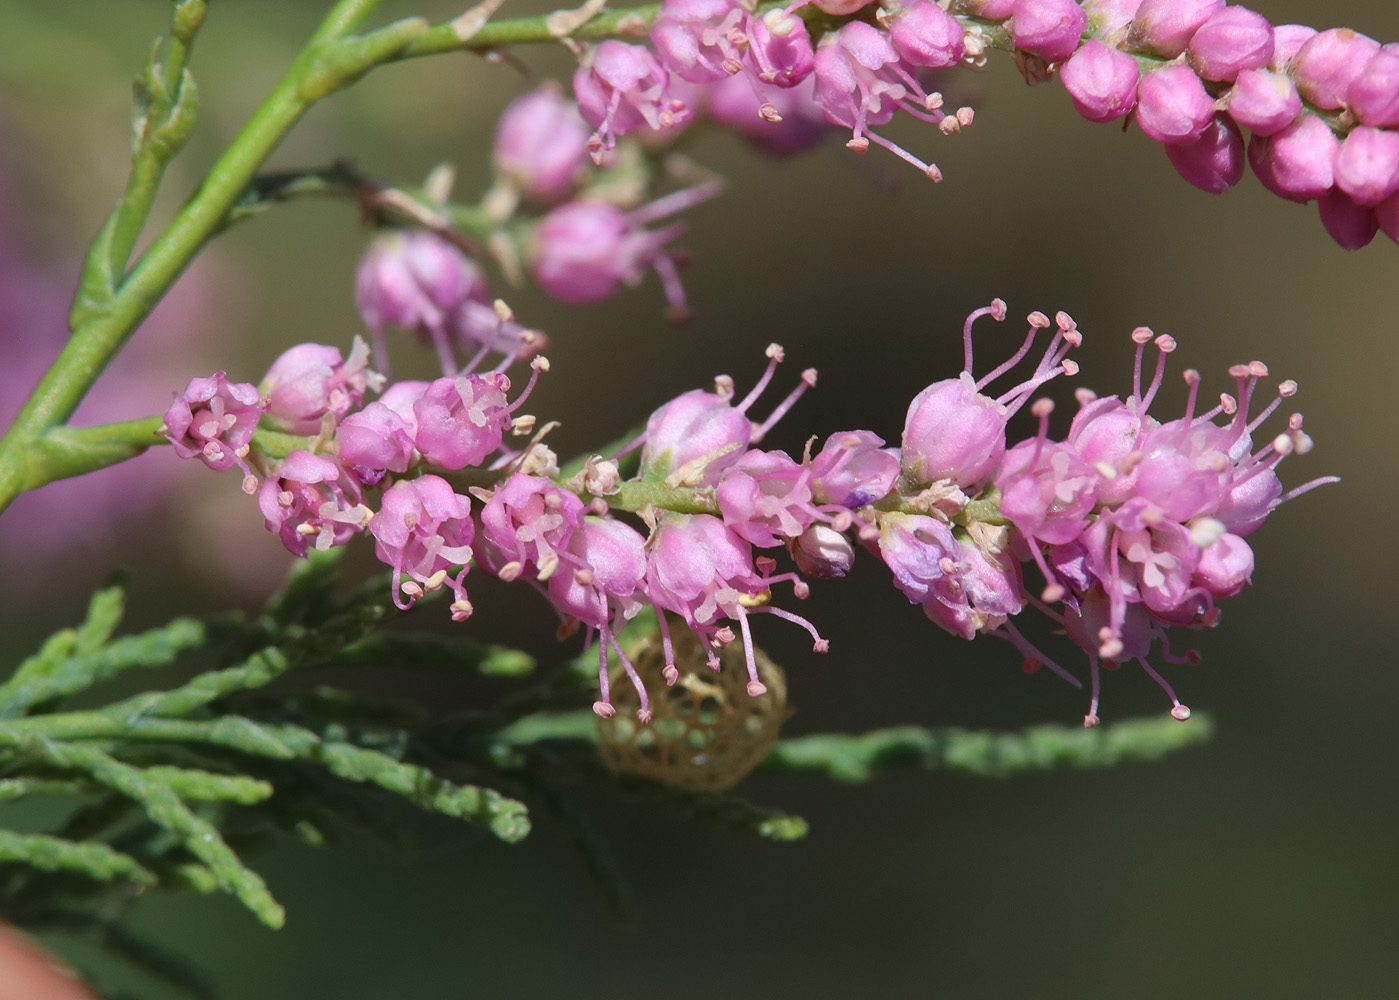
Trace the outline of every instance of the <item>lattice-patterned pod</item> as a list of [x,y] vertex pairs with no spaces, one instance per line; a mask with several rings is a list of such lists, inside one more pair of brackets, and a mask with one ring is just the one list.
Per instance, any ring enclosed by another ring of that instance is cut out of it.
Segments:
[[748,678],[741,644],[733,641],[718,653],[722,668],[717,672],[707,665],[706,650],[697,637],[685,627],[672,625],[675,660],[680,675],[675,685],[667,687],[663,678],[664,656],[659,635],[648,638],[634,651],[633,662],[649,693],[654,717],[649,725],[641,725],[636,718],[640,698],[620,667],[611,677],[612,700],[618,712],[612,718],[599,720],[599,748],[603,761],[614,770],[637,774],[673,785],[706,790],[727,790],[753,770],[770,751],[788,714],[785,675],[760,649],[755,649],[755,659],[766,693],[755,698],[747,693]]

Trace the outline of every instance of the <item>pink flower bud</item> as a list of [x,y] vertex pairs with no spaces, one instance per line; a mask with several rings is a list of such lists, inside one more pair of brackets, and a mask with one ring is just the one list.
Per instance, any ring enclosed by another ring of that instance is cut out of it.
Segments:
[[1362,124],[1379,127],[1399,126],[1399,45],[1392,44],[1380,49],[1368,62],[1361,73],[1352,80],[1346,92],[1347,104]]
[[1334,169],[1336,186],[1360,205],[1372,207],[1399,190],[1399,132],[1359,125],[1341,142]]
[[436,379],[413,405],[417,423],[415,446],[429,462],[443,469],[452,470],[479,465],[500,446],[511,419],[505,395],[510,386],[510,379],[500,372],[482,376],[474,375]]
[[1262,15],[1242,6],[1228,6],[1211,17],[1191,37],[1188,48],[1188,61],[1205,80],[1233,81],[1241,71],[1266,67],[1272,57],[1274,45],[1272,26]]
[[622,282],[639,276],[639,262],[624,254],[633,242],[633,232],[623,211],[606,202],[585,200],[572,202],[553,210],[537,226],[530,266],[535,278],[546,292],[562,302],[577,304],[600,301],[610,296]]
[[1341,143],[1323,121],[1314,115],[1304,114],[1291,124],[1271,137],[1252,136],[1249,145],[1249,161],[1260,181],[1273,193],[1291,200],[1304,202],[1327,194],[1334,182],[1334,162]]
[[1077,50],[1088,17],[1076,0],[1018,0],[1014,7],[1011,23],[1012,42],[1017,48],[1038,56],[1051,63],[1066,60]]
[[1320,32],[1302,45],[1291,63],[1292,75],[1303,98],[1316,107],[1329,110],[1341,108],[1345,102],[1350,84],[1363,73],[1370,60],[1380,49],[1379,43],[1370,38],[1346,28],[1337,28]]
[[1342,190],[1335,189],[1319,199],[1318,204],[1321,220],[1329,235],[1344,249],[1352,250],[1361,248],[1369,244],[1378,231],[1379,223],[1374,210],[1356,202]]
[[903,437],[901,464],[904,473],[911,483],[921,485],[940,480],[951,480],[959,486],[968,486],[989,476],[999,464],[1006,448],[1005,425],[1008,418],[1005,406],[978,392],[970,374],[965,372],[959,378],[944,380],[927,387],[914,398],[908,410]]
[[1399,242],[1399,194],[1394,194],[1379,204],[1373,211],[1379,227],[1395,242]]
[[1225,0],[1143,0],[1136,13],[1128,37],[1129,47],[1139,51],[1146,51],[1166,59],[1174,59],[1185,51],[1194,33],[1207,21],[1225,7]]
[[1229,597],[1239,593],[1250,580],[1254,567],[1254,556],[1250,546],[1241,538],[1236,535],[1226,533],[1201,551],[1195,574],[1195,582],[1206,589],[1215,598]]
[[1091,39],[1060,67],[1059,75],[1078,112],[1089,121],[1102,122],[1114,120],[1128,114],[1136,102],[1139,73],[1137,59],[1096,39]]
[[704,470],[710,479],[717,480],[718,473],[737,461],[748,447],[753,425],[746,414],[733,406],[730,398],[701,390],[693,390],[676,398],[653,412],[647,422],[646,441],[641,460],[642,478],[664,478],[682,467],[712,455]]
[[289,349],[274,361],[260,387],[269,400],[268,412],[288,434],[310,435],[318,432],[324,415],[329,413],[338,421],[362,403],[366,390],[380,388],[383,378],[368,368],[369,349],[362,339],[356,337],[349,361],[344,360],[338,349],[326,345],[302,344]]
[[1143,0],[1085,0],[1083,5],[1087,18],[1087,31],[1095,38],[1103,41],[1111,46],[1115,46],[1124,39],[1127,31]]
[[845,576],[853,566],[855,551],[849,539],[843,534],[824,524],[814,524],[799,536],[786,544],[789,552],[801,573],[819,578],[833,578]]
[[1302,110],[1301,99],[1290,77],[1284,73],[1263,69],[1249,69],[1239,74],[1228,96],[1228,113],[1236,122],[1262,136],[1273,135],[1295,120]]
[[160,433],[170,441],[176,454],[183,459],[197,457],[213,471],[223,471],[237,465],[250,475],[243,457],[266,406],[256,387],[248,383],[228,383],[224,371],[217,371],[211,377],[190,379],[182,393],[173,393],[171,405],[165,415]]
[[1172,164],[1187,181],[1204,191],[1216,194],[1221,193],[1236,184],[1242,178],[1245,165],[1244,139],[1238,127],[1227,115],[1217,113],[1201,137],[1191,142],[1168,145],[1165,150]]
[[1274,26],[1274,53],[1268,68],[1281,72],[1286,71],[1298,52],[1305,43],[1318,34],[1317,29],[1305,25],[1295,24]]
[[886,23],[892,45],[901,57],[911,65],[932,68],[940,68],[955,65],[965,56],[964,32],[961,23],[931,0],[915,0],[905,5],[896,7],[896,13]]
[[376,484],[387,471],[405,473],[413,458],[415,428],[382,402],[371,402],[362,410],[346,417],[337,428],[336,435],[339,456],[362,483]]
[[746,12],[736,0],[664,0],[649,35],[662,63],[679,77],[693,83],[707,83],[741,71],[743,54],[741,46],[747,42],[740,28]]
[[1199,138],[1212,121],[1214,113],[1214,102],[1197,75],[1188,66],[1172,65],[1146,73],[1137,85],[1137,123],[1145,134],[1156,141],[1164,143],[1188,142]]
[[789,88],[797,85],[810,76],[814,69],[814,51],[806,25],[799,17],[774,9],[758,17],[751,18],[748,31],[749,57],[759,80],[780,88]]
[[493,149],[494,168],[527,196],[541,202],[550,203],[566,198],[576,187],[587,158],[586,144],[589,133],[574,104],[563,97],[557,84],[551,80],[514,100],[503,112],[496,128]]

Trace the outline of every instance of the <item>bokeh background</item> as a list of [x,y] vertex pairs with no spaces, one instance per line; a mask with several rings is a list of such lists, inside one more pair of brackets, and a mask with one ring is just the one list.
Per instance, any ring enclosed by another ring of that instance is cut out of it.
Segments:
[[[1283,466],[1289,484],[1334,472],[1345,480],[1280,510],[1257,536],[1255,586],[1226,604],[1223,628],[1194,638],[1205,659],[1168,674],[1185,702],[1216,717],[1216,740],[1157,764],[991,781],[931,773],[847,788],[808,778],[753,776],[739,791],[806,816],[813,832],[797,845],[751,842],[595,794],[582,797],[630,879],[637,915],[619,923],[549,822],[517,848],[405,811],[418,845],[407,857],[387,857],[366,841],[325,853],[288,842],[259,865],[291,914],[286,929],[270,933],[227,898],[148,898],[131,912],[132,929],[195,958],[229,997],[918,997],[1389,996],[1399,978],[1395,610],[1399,487],[1394,421],[1399,251],[1385,239],[1358,253],[1337,249],[1310,208],[1276,200],[1251,178],[1220,198],[1190,188],[1144,136],[1079,120],[1058,84],[1030,89],[999,55],[983,73],[960,72],[944,90],[978,112],[974,127],[950,139],[912,121],[889,127],[895,138],[941,165],[947,180],[934,188],[891,157],[827,147],[790,160],[763,159],[730,134],[693,134],[685,152],[730,180],[722,200],[689,213],[691,326],[669,328],[655,279],[594,309],[567,309],[494,278],[523,321],[550,332],[552,368],[530,410],[563,423],[554,443],[562,455],[608,442],[666,399],[723,371],[750,385],[774,339],[822,381],[769,441],[793,451],[810,435],[862,425],[897,441],[907,399],[960,366],[961,317],[998,295],[1013,312],[1068,310],[1086,335],[1079,384],[1127,392],[1132,328],[1144,324],[1181,342],[1173,364],[1201,369],[1212,392],[1229,389],[1223,368],[1256,357],[1296,380],[1316,451]],[[125,181],[130,79],[167,16],[162,0],[0,0],[0,411],[56,350],[81,253]],[[76,618],[90,591],[120,565],[133,570],[133,628],[185,613],[255,606],[284,574],[287,558],[231,475],[216,477],[157,452],[94,483],[52,487],[18,502],[0,523],[0,669]],[[282,348],[305,339],[344,344],[360,328],[351,299],[353,264],[368,235],[351,204],[299,202],[224,235],[131,344],[84,414],[93,422],[159,411],[189,376],[220,368],[253,382]],[[819,587],[805,608],[832,642],[825,658],[779,621],[761,622],[759,640],[786,669],[796,713],[785,734],[911,724],[1006,728],[1079,719],[1084,697],[1044,673],[1025,677],[1011,648],[988,640],[970,646],[939,632],[867,562],[848,581]],[[487,142],[495,115],[531,81],[515,69],[463,55],[386,68],[315,109],[277,152],[273,166],[315,166],[345,155],[382,177],[415,184],[438,162],[455,162],[464,201],[489,185]],[[168,181],[158,214],[167,219],[309,34],[324,3],[218,0],[195,50],[201,121]],[[551,614],[529,594],[475,584],[472,633],[558,659]],[[1399,39],[1399,8],[1387,0],[1257,0],[1273,23],[1345,24],[1383,40]],[[1106,679],[1105,717],[1163,713],[1168,705],[1149,679],[1125,670]],[[1020,332],[984,327],[978,343],[983,370]],[[568,71],[565,53],[522,51],[536,77]],[[385,3],[384,15],[452,16],[453,5]],[[169,995],[116,967],[105,979],[155,998]],[[49,939],[75,961],[103,961],[85,941]],[[434,691],[467,707],[481,687]],[[1165,409],[1184,398],[1173,376]]]

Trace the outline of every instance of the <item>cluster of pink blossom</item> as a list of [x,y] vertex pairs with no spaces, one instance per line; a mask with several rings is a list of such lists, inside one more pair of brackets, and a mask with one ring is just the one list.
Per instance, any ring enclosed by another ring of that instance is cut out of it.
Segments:
[[[1175,343],[1142,327],[1132,333],[1138,348],[1131,394],[1125,399],[1077,390],[1078,409],[1062,442],[1048,438],[1050,400],[1037,400],[1030,409],[1039,419],[1038,434],[1007,448],[1006,421],[1042,383],[1077,368],[1064,355],[1082,339],[1071,319],[1060,312],[1052,342],[1032,374],[995,398],[981,392],[1029,353],[1036,331],[1051,325],[1042,314],[1031,314],[1029,335],[1016,355],[977,381],[972,373],[971,324],[981,314],[1004,318],[1003,302],[971,315],[964,330],[966,368],[959,378],[936,383],[918,396],[909,409],[900,457],[902,494],[927,513],[881,515],[878,548],[903,592],[939,625],[968,639],[980,631],[1005,637],[1025,654],[1028,666],[1045,665],[1067,678],[1070,674],[1033,646],[1008,619],[1030,604],[1051,617],[1088,656],[1093,691],[1085,725],[1098,723],[1099,668],[1136,660],[1170,695],[1176,718],[1190,715],[1146,659],[1152,641],[1161,640],[1163,659],[1172,660],[1165,638],[1165,627],[1210,628],[1220,621],[1216,600],[1239,592],[1253,574],[1253,554],[1245,540],[1280,503],[1335,478],[1316,479],[1285,494],[1275,471],[1284,456],[1311,450],[1300,413],[1289,416],[1286,429],[1254,448],[1253,433],[1298,387],[1284,380],[1262,412],[1251,416],[1251,402],[1268,369],[1258,361],[1233,367],[1238,395],[1222,394],[1216,407],[1196,413],[1200,374],[1185,370],[1189,395],[1184,416],[1162,423],[1148,415]],[[1037,598],[1022,585],[1021,562],[1032,562],[1047,581]],[[1154,375],[1143,392],[1142,363],[1146,345],[1154,342],[1158,352]],[[976,514],[976,497],[996,499],[996,518]]]
[[[927,71],[955,65],[967,55],[963,24],[932,0],[893,3],[879,12],[880,27],[858,20],[850,20],[814,41],[807,24],[795,11],[804,4],[760,9],[737,0],[664,0],[650,31],[651,47],[608,40],[584,51],[573,85],[582,115],[596,130],[587,142],[597,160],[614,147],[618,136],[635,129],[675,129],[707,106],[713,118],[759,137],[773,125],[771,145],[778,149],[799,147],[817,136],[811,125],[819,118],[850,131],[849,147],[863,153],[873,141],[895,153],[937,181],[941,171],[873,131],[901,110],[950,134],[971,123],[972,110],[964,107],[951,114],[943,110],[943,97],[926,84]],[[844,16],[868,5],[858,0],[816,0],[823,12]]]
[[[239,466],[270,530],[298,557],[370,533],[378,557],[392,569],[394,603],[405,609],[426,593],[448,587],[455,621],[473,613],[463,581],[471,564],[506,581],[525,580],[554,607],[567,633],[581,626],[599,649],[599,715],[610,716],[609,667],[614,655],[639,692],[642,721],[650,719],[648,694],[616,634],[647,606],[658,614],[670,683],[677,678],[666,614],[676,616],[713,650],[740,640],[748,663],[750,694],[761,694],[750,627],[752,614],[771,614],[807,629],[818,652],[828,647],[811,621],[773,604],[773,587],[789,583],[797,599],[809,595],[806,579],[844,576],[861,544],[883,559],[899,589],[935,622],[959,637],[996,634],[1067,679],[1072,675],[1036,649],[1009,620],[1032,604],[1055,620],[1089,656],[1093,693],[1086,724],[1097,723],[1099,666],[1134,660],[1160,681],[1145,657],[1167,626],[1208,627],[1219,622],[1216,600],[1239,592],[1252,574],[1253,556],[1245,539],[1277,505],[1326,479],[1284,493],[1274,469],[1285,455],[1310,449],[1299,415],[1256,450],[1253,433],[1297,387],[1286,381],[1256,417],[1250,407],[1265,368],[1256,362],[1232,370],[1238,394],[1197,415],[1198,373],[1186,371],[1190,398],[1183,417],[1162,423],[1148,415],[1174,342],[1158,336],[1156,372],[1143,392],[1142,359],[1152,333],[1141,328],[1132,394],[1123,399],[1078,390],[1079,409],[1063,442],[1048,438],[1049,400],[1033,402],[1038,434],[1008,448],[1006,423],[1047,381],[1078,370],[1067,354],[1083,340],[1070,318],[1030,314],[1028,334],[1016,354],[979,379],[972,374],[971,324],[981,315],[1006,316],[1000,300],[966,320],[964,372],[926,388],[909,405],[901,446],[895,450],[868,429],[835,433],[799,459],[757,446],[817,379],[814,369],[760,422],[749,413],[773,379],[784,352],[772,344],[765,373],[742,399],[727,376],[660,406],[632,445],[611,457],[593,456],[573,476],[564,476],[540,429],[522,450],[505,446],[506,433],[534,433],[535,418],[517,414],[548,362],[535,356],[530,383],[512,402],[504,371],[451,373],[432,382],[386,382],[367,366],[369,349],[358,339],[348,358],[332,347],[300,344],[278,358],[260,385],[229,383],[223,373],[192,380],[166,413],[164,432],[179,453],[219,470]],[[1039,332],[1055,327],[1033,370],[994,397],[983,391],[1029,356]],[[1037,597],[1023,586],[1021,563],[1036,565],[1047,581]],[[638,471],[624,481],[621,462],[639,447]],[[260,445],[253,432],[264,418],[276,432]],[[1190,714],[1171,694],[1177,718]],[[783,549],[793,568],[778,571]]]
[[[1093,36],[1056,69],[1080,114],[1093,121],[1111,121],[1131,114],[1145,135],[1165,145],[1170,161],[1187,181],[1209,192],[1220,193],[1241,180],[1246,159],[1263,185],[1278,196],[1300,202],[1318,200],[1322,222],[1332,237],[1348,250],[1366,245],[1380,228],[1399,241],[1399,50],[1345,28],[1321,31],[1297,24],[1273,26],[1261,14],[1223,0],[1085,0],[1078,24]],[[1051,0],[1024,0],[1014,6],[1054,6]],[[1253,133],[1246,145],[1242,129]]]
[[585,144],[599,162],[625,132],[674,133],[706,108],[714,119],[786,150],[815,139],[818,119],[849,131],[848,147],[863,152],[872,143],[884,146],[937,181],[941,171],[874,131],[901,110],[953,133],[973,121],[970,107],[948,114],[928,74],[964,62],[979,64],[991,45],[1014,47],[1021,70],[1032,84],[1059,76],[1080,114],[1095,122],[1132,118],[1147,136],[1165,145],[1172,164],[1192,185],[1219,193],[1241,180],[1246,160],[1267,189],[1294,202],[1318,201],[1326,230],[1345,248],[1363,247],[1380,229],[1399,240],[1399,49],[1344,28],[1321,31],[1299,25],[1272,26],[1260,13],[1216,0],[808,0],[822,15],[804,20],[801,0],[785,9],[729,0],[663,0],[646,46],[610,40],[582,50],[573,85],[582,116],[595,130]]

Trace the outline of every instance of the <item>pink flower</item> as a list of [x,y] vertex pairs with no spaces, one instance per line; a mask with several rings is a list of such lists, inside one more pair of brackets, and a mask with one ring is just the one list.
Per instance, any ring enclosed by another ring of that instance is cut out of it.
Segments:
[[[474,526],[470,518],[470,498],[456,493],[444,479],[429,474],[416,479],[399,481],[383,494],[380,511],[371,517],[367,527],[376,540],[375,555],[393,569],[392,594],[396,607],[409,609],[419,596],[447,585],[456,596],[449,608],[454,622],[468,619],[473,609],[462,582],[469,569]],[[454,578],[449,575],[454,566],[461,569]]]
[[616,714],[610,698],[609,658],[614,651],[640,696],[638,716],[643,723],[650,722],[649,694],[614,633],[642,609],[641,591],[646,571],[645,539],[636,531],[618,520],[587,517],[571,535],[563,560],[564,568],[549,577],[547,595],[557,612],[598,631],[600,699],[592,707],[604,719]]
[[946,577],[957,572],[960,548],[948,525],[932,516],[888,513],[879,517],[878,553],[893,574],[895,583],[911,603],[921,604],[932,598],[935,586]]
[[582,500],[572,492],[556,485],[547,478],[516,473],[497,488],[481,514],[483,540],[490,551],[489,562],[501,579],[512,580],[525,573],[541,581],[548,581],[559,567],[560,553],[568,546],[571,536],[583,520],[584,508]]
[[437,379],[412,406],[417,425],[414,444],[428,461],[443,469],[453,470],[479,465],[501,446],[506,429],[511,425],[510,409],[505,396],[511,386],[509,378],[500,372],[482,376],[474,375]]
[[760,98],[750,80],[739,75],[718,80],[705,88],[706,110],[713,121],[737,130],[761,149],[779,155],[804,150],[819,142],[829,130],[824,114],[814,100],[815,80],[811,75],[792,88],[771,88]]
[[224,371],[217,371],[211,377],[190,379],[183,393],[172,393],[172,403],[165,415],[160,433],[170,441],[176,454],[182,458],[197,457],[215,471],[223,471],[236,465],[245,473],[245,491],[257,486],[245,460],[254,431],[267,405],[253,384],[228,382]]
[[367,526],[372,512],[360,503],[359,483],[340,463],[329,457],[298,449],[292,452],[263,480],[258,492],[258,504],[268,530],[278,534],[284,546],[295,555],[304,558],[311,543],[320,551],[343,544]]
[[763,452],[755,449],[747,452],[722,473],[716,491],[716,498],[724,523],[738,536],[759,547],[773,547],[802,534],[818,517],[813,500],[810,469],[797,463],[782,451]]
[[846,146],[863,153],[872,140],[912,164],[932,180],[941,180],[941,171],[871,130],[871,126],[887,123],[899,108],[950,133],[972,122],[971,109],[961,109],[954,118],[941,111],[941,95],[927,93],[890,42],[888,35],[867,24],[854,20],[823,36],[815,56],[816,100],[831,123],[851,129],[852,135]]
[[1041,419],[1040,433],[1035,437],[1019,443],[1008,450],[993,483],[1001,492],[1000,510],[1025,537],[1053,545],[1065,544],[1078,537],[1088,525],[1088,517],[1097,501],[1097,474],[1069,443],[1048,442],[1047,437],[1049,407],[1044,399],[1035,404]]
[[645,48],[608,39],[585,52],[572,81],[582,118],[597,129],[587,143],[595,162],[600,162],[603,153],[614,148],[617,137],[643,126],[653,129],[669,128],[687,121],[693,112],[669,92],[669,71]]
[[[792,575],[762,576],[755,569],[748,545],[717,518],[707,514],[689,515],[666,513],[660,517],[647,544],[646,594],[657,609],[677,614],[705,641],[718,644],[733,639],[732,630],[719,624],[724,619],[737,620],[741,629],[750,680],[747,691],[754,697],[767,691],[758,678],[747,616],[751,613],[771,613],[801,626],[813,637],[816,651],[826,652],[827,644],[807,620],[769,604],[766,592],[780,580],[794,580],[799,596],[805,596],[807,586]],[[666,658],[665,676],[671,684],[678,676],[664,618],[660,618]],[[710,660],[717,667],[717,657]]]
[[1024,598],[1019,564],[1006,551],[990,555],[968,539],[959,539],[960,558],[948,559],[950,572],[932,583],[929,596],[921,605],[927,617],[951,634],[970,640],[978,633],[994,631],[1024,608]]
[[709,83],[741,71],[744,52],[748,39],[741,28],[747,13],[738,0],[664,0],[649,35],[663,64],[681,78],[692,83]]
[[818,503],[843,507],[853,510],[867,505],[885,497],[892,491],[900,471],[898,454],[883,448],[884,440],[870,431],[856,430],[830,435],[819,454],[810,461],[813,495]]

